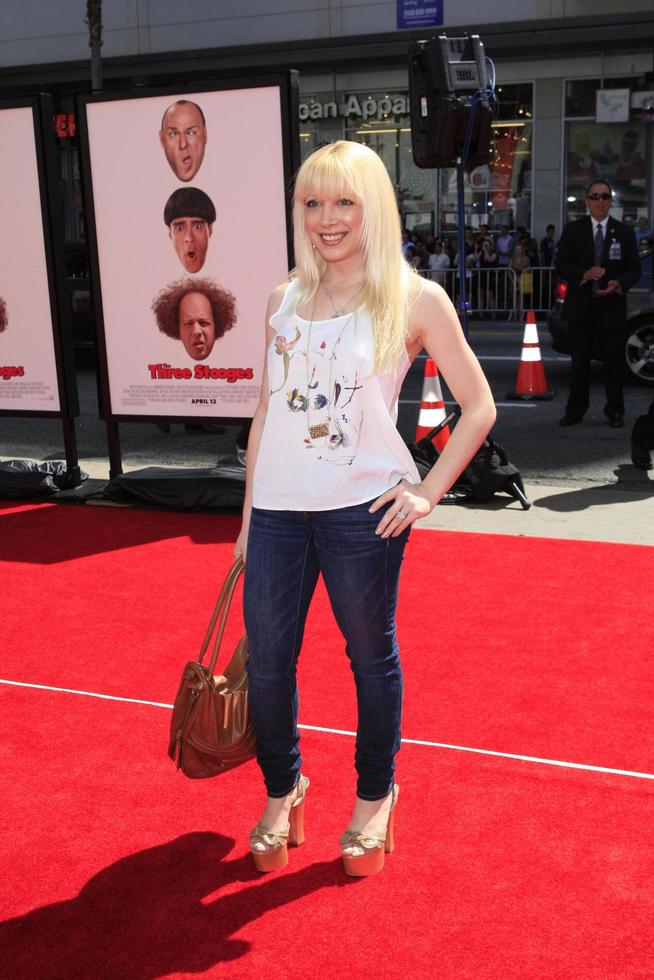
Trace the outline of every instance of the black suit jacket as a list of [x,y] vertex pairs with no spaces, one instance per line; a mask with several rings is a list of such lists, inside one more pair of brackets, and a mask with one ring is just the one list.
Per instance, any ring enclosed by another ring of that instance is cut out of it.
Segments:
[[[584,272],[596,264],[592,219],[587,216],[565,225],[558,247],[554,264],[558,275],[567,281],[567,290],[563,308],[563,316],[569,321],[582,318],[590,313],[592,298],[591,282],[581,282]],[[605,281],[616,280],[620,283],[622,292],[601,298],[602,302],[619,314],[626,312],[626,292],[642,276],[634,230],[609,216],[605,234],[603,258],[601,264],[606,270]],[[620,245],[620,258],[610,258],[611,245]]]

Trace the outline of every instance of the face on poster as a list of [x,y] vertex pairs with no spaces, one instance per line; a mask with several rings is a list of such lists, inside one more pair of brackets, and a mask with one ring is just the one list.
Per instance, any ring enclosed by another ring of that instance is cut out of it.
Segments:
[[86,108],[111,410],[113,415],[251,417],[258,403],[264,358],[266,305],[270,291],[288,275],[280,90],[276,85],[257,88],[192,93],[91,103]]
[[0,238],[0,410],[11,412],[33,411],[39,413],[60,411],[60,406],[46,261],[32,108],[28,107],[0,109],[0,126],[3,133],[11,136],[11,152],[5,152],[0,159],[0,210],[3,232]]

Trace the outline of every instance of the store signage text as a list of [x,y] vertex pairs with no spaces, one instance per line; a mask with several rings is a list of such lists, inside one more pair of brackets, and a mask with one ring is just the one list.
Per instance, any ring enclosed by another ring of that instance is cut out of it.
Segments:
[[396,11],[396,24],[398,29],[442,26],[444,22],[444,0],[404,0],[397,0]]
[[404,116],[409,114],[409,100],[407,96],[401,96],[361,99],[356,95],[351,95],[338,104],[336,101],[300,103],[299,110],[299,121],[317,120],[342,117],[347,119],[366,120],[376,119],[380,121],[389,116]]

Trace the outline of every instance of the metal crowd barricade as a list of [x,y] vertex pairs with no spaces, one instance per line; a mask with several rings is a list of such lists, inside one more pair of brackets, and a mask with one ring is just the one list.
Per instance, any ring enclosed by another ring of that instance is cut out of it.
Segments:
[[[550,312],[554,299],[555,271],[553,267],[539,267],[528,267],[519,274],[509,267],[469,268],[466,278],[466,294],[469,313],[485,317],[504,316],[508,319],[519,318],[532,309],[536,313]],[[444,270],[420,270],[421,274],[441,284],[457,308],[459,292],[458,269],[449,268]]]
[[537,313],[546,313],[550,311],[554,302],[555,268],[539,266],[537,267],[530,267],[522,271],[519,277],[517,301],[520,315],[530,311]]
[[[505,315],[511,318],[515,310],[518,296],[518,280],[513,270],[505,267],[495,267],[491,268],[471,268],[467,270],[466,281],[467,312],[481,316],[494,316]],[[444,270],[421,270],[422,274],[440,283],[458,309],[459,289],[458,268],[449,268]]]

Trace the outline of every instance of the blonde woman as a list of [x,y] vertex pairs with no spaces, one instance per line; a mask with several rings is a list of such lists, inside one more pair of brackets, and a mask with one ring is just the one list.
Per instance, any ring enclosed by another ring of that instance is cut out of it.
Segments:
[[[355,757],[357,792],[350,821],[340,841],[345,873],[362,877],[380,870],[393,844],[393,820],[398,797],[394,758],[400,746],[402,679],[395,625],[400,566],[412,523],[429,514],[483,441],[495,418],[494,402],[482,371],[464,339],[455,310],[441,286],[416,275],[402,256],[400,223],[392,184],[378,155],[360,144],[340,140],[313,153],[300,168],[294,190],[294,230],[296,267],[290,279],[272,291],[266,317],[266,357],[260,404],[255,414],[248,443],[246,497],[235,553],[246,560],[244,607],[250,647],[249,669],[250,698],[268,801],[249,839],[253,860],[260,872],[285,866],[288,845],[304,842],[303,815],[309,780],[301,773],[297,711],[296,668],[308,609],[320,572],[345,641],[357,693],[358,721]],[[411,362],[423,348],[437,361],[463,414],[435,467],[422,482],[396,426],[398,395]]]

